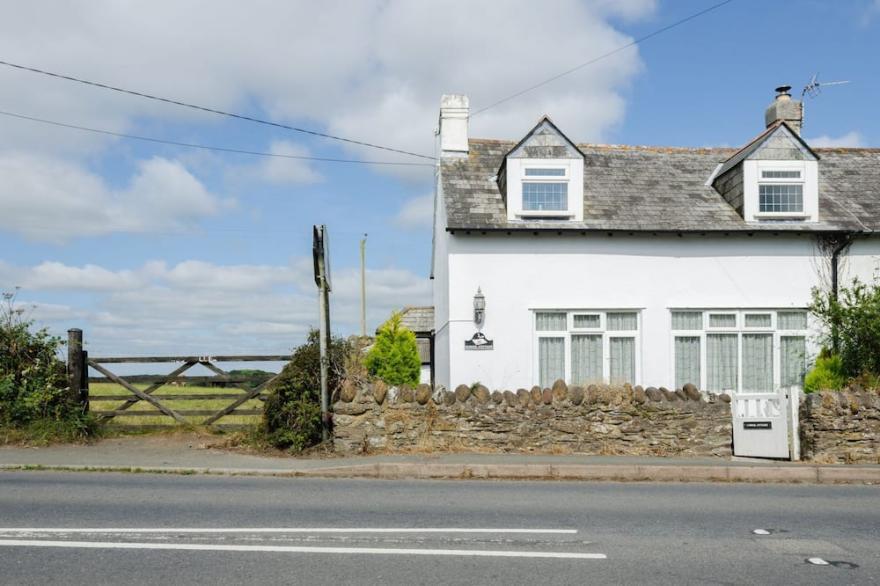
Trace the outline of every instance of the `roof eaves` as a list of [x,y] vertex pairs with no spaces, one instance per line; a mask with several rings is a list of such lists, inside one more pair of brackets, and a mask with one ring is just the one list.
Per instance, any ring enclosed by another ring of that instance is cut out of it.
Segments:
[[813,229],[810,225],[803,224],[792,227],[782,226],[753,226],[745,224],[741,226],[734,226],[722,228],[648,228],[644,227],[624,228],[605,228],[578,226],[549,226],[545,227],[529,226],[447,226],[445,230],[449,232],[486,233],[511,232],[553,233],[562,233],[629,234],[665,234],[669,235],[682,234],[744,234],[767,233],[810,234],[832,234],[847,233],[867,235],[876,235],[877,231],[869,229],[856,229],[844,227],[830,227],[818,229]]

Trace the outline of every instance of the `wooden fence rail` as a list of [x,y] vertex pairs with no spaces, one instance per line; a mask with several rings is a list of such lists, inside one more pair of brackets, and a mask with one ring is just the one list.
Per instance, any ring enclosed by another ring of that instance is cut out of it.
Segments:
[[[76,395],[86,408],[103,420],[109,421],[117,417],[167,417],[174,421],[164,425],[114,425],[126,429],[150,429],[177,425],[209,425],[224,429],[246,427],[246,424],[229,424],[220,421],[229,416],[259,416],[263,409],[245,406],[249,401],[265,399],[262,393],[280,375],[246,376],[228,373],[215,364],[226,362],[288,362],[292,356],[283,354],[261,355],[89,357],[82,347],[82,330],[69,330],[68,373],[71,393]],[[158,363],[179,364],[176,368],[166,375],[137,375],[121,376],[111,371],[106,364],[154,364]],[[241,388],[242,392],[192,393],[180,392],[187,385],[220,386],[231,389],[230,385],[248,383],[252,388]],[[104,394],[90,395],[89,383],[112,382],[123,388],[129,394],[116,395]],[[216,374],[212,376],[184,376],[187,370],[199,364]],[[91,403],[116,402],[111,409],[91,409]],[[169,401],[192,403],[192,408],[170,407]],[[221,407],[198,405],[209,401],[229,401]],[[170,386],[175,389],[174,393],[160,394],[155,391]],[[104,376],[88,376],[89,367]],[[131,409],[142,404],[150,405],[153,409]],[[146,388],[138,388],[135,384],[147,384]]]

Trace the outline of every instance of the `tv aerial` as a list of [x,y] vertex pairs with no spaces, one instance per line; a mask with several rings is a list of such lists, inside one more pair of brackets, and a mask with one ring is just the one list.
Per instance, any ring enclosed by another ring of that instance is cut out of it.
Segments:
[[810,81],[803,89],[801,97],[808,96],[813,98],[819,95],[824,87],[838,85],[848,84],[851,81],[842,81],[820,82],[818,79],[818,72],[812,76]]

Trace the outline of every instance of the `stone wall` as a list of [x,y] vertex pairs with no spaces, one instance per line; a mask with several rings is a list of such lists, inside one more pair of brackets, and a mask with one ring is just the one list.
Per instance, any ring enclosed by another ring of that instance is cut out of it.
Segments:
[[461,385],[453,391],[439,390],[433,393],[429,386],[389,388],[382,382],[359,386],[347,381],[341,388],[334,406],[334,448],[343,453],[470,450],[470,451],[647,455],[728,456],[731,452],[731,420],[729,398],[725,395],[704,397],[692,384],[674,392],[666,389],[593,385],[586,388],[566,386],[563,381],[557,381],[552,388],[510,391],[490,391],[481,385],[473,388]]
[[841,462],[850,463],[880,463],[880,395],[875,391],[856,390],[835,392],[823,391],[806,395],[800,404],[800,433],[803,458],[825,463]]

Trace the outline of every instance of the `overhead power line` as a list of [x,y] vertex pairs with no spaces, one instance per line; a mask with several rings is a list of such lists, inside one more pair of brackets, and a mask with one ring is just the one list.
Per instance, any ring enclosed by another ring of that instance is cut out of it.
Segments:
[[320,157],[264,152],[193,143],[189,143],[144,136],[116,132],[102,129],[98,129],[19,114],[0,110],[0,115],[71,129],[112,136],[122,138],[183,147],[231,153],[268,157],[341,163],[372,165],[412,166],[421,166],[434,167],[433,163],[377,161]]
[[1,60],[0,65],[64,80],[152,100],[251,122],[347,143],[427,159],[434,160],[435,157],[367,142],[347,138],[261,119],[246,115],[234,113],[163,97],[93,81]]
[[714,5],[636,39],[628,43],[557,74],[542,81],[494,102],[471,113],[471,117],[475,116],[508,101],[523,95],[579,70],[616,54],[624,50],[634,46],[717,9],[734,1],[732,0],[725,0]]

